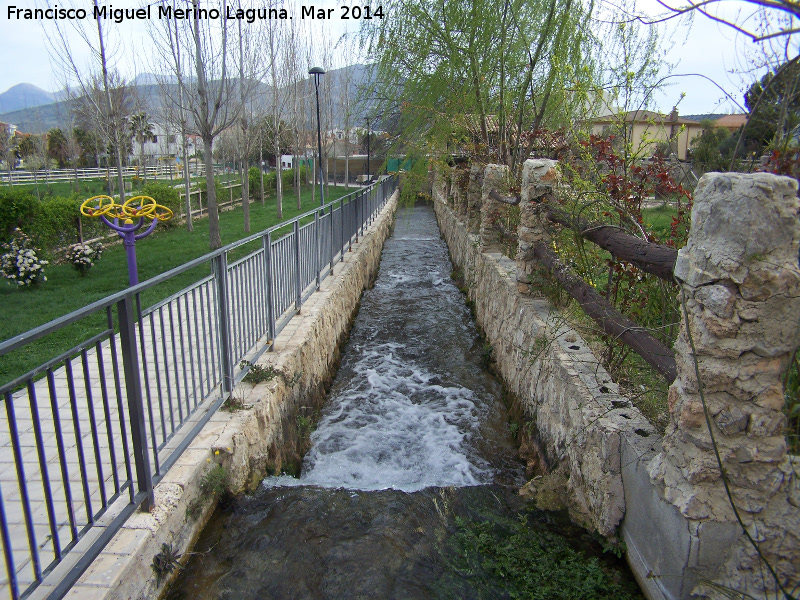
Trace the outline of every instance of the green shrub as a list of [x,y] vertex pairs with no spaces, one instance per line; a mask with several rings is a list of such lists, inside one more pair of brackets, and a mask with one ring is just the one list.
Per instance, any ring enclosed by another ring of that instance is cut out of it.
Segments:
[[105,235],[109,232],[99,219],[95,218],[82,217],[80,213],[80,205],[86,198],[86,194],[73,194],[69,196],[46,196],[40,201],[28,192],[11,188],[2,188],[0,192],[0,242],[10,241],[14,229],[18,227],[28,232],[39,248],[51,253],[57,249],[67,247],[80,241],[82,232],[83,239],[87,240]]
[[[248,174],[250,193],[251,198],[258,200],[260,200],[260,186],[261,172],[259,167],[254,166],[249,168]],[[265,196],[266,194],[266,187],[265,189]]]
[[[252,167],[249,172],[250,186],[250,193],[252,198],[259,199],[260,185],[260,172],[258,167]],[[264,172],[264,192],[266,197],[275,193],[277,176],[275,171]],[[282,181],[284,193],[291,189],[294,189],[294,170],[289,169],[282,171]],[[305,173],[305,167],[301,167],[301,183]]]
[[50,251],[72,245],[80,240],[81,225],[84,239],[89,239],[107,234],[107,230],[99,219],[82,217],[80,213],[80,205],[86,198],[75,194],[68,197],[56,196],[45,200],[41,203],[37,217],[29,229],[31,233],[38,241],[40,245]]
[[[219,181],[215,180],[215,189],[217,201],[218,204],[225,201],[229,198],[229,193]],[[207,183],[205,178],[198,183],[198,187],[201,191],[203,195],[203,206],[207,206]]]
[[269,193],[273,193],[276,189],[276,172],[272,171],[264,173],[264,180],[265,196],[268,192],[269,189]]
[[221,465],[217,464],[202,477],[200,483],[200,490],[204,495],[218,499],[230,493],[229,491],[231,484],[229,472]]
[[181,202],[180,193],[178,189],[164,183],[153,182],[145,185],[137,195],[142,195],[152,197],[157,203],[170,209],[174,215],[172,219],[164,222],[160,222],[159,227],[171,228],[177,226],[178,217],[181,213]]
[[294,173],[293,169],[289,169],[282,171],[282,177],[283,191],[293,189],[294,179]]
[[15,229],[20,228],[31,232],[31,225],[36,219],[40,204],[37,198],[29,192],[10,187],[2,187],[0,191],[0,242],[9,242]]
[[259,365],[246,360],[241,362],[239,366],[243,369],[249,367],[248,371],[243,378],[243,381],[253,384],[257,384],[266,381],[270,381],[280,374],[280,371],[276,370],[272,365]]

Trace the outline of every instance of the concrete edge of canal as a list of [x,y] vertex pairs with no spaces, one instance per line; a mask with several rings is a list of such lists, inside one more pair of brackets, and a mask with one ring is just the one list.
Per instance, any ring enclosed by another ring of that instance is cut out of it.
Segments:
[[176,574],[174,570],[158,584],[152,563],[166,543],[176,555],[188,553],[217,505],[201,492],[201,480],[216,464],[224,467],[230,479],[231,490],[236,493],[251,489],[267,474],[286,465],[299,464],[301,446],[307,432],[298,416],[306,417],[319,408],[337,367],[342,345],[346,339],[363,290],[373,281],[379,267],[382,248],[391,231],[399,194],[396,190],[375,221],[335,268],[333,277],[328,277],[276,339],[276,351],[263,354],[256,364],[271,366],[283,375],[256,385],[241,383],[233,395],[243,401],[244,408],[231,412],[220,410],[211,419],[155,489],[156,507],[149,513],[137,513],[132,516],[68,593],[67,598],[86,600],[115,599],[138,600],[157,598]]

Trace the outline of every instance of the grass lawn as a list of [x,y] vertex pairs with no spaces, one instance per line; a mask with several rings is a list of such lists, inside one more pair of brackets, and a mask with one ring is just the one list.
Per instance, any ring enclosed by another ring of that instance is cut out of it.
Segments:
[[[128,284],[126,255],[122,244],[115,244],[107,249],[86,277],[82,277],[68,264],[46,266],[47,283],[26,289],[18,289],[0,280],[0,340],[8,339],[126,288]],[[182,224],[166,231],[160,227],[150,236],[139,241],[136,246],[140,281],[144,281],[209,252],[207,218],[194,222],[194,231],[189,233]],[[95,315],[0,358],[0,385],[5,383],[86,339],[103,328],[106,315]],[[142,308],[152,305],[209,274],[208,266],[204,265],[150,289],[142,295]],[[240,205],[236,209],[220,213],[220,224],[223,246],[249,235],[243,232],[242,210]],[[263,207],[258,201],[250,205],[251,233],[259,232],[277,223],[275,198],[267,200]],[[283,215],[284,221],[313,208],[310,189],[303,191],[303,211],[296,210],[296,196],[284,197]],[[330,199],[336,199],[354,190],[330,187]],[[260,246],[260,241],[238,250],[231,259],[238,258]]]
[[[663,205],[651,208],[642,208],[642,214],[643,218],[652,228],[655,233],[663,240],[668,240],[670,233],[672,219],[677,216],[677,210],[673,204],[669,203]],[[688,220],[689,216],[688,211],[684,218]]]

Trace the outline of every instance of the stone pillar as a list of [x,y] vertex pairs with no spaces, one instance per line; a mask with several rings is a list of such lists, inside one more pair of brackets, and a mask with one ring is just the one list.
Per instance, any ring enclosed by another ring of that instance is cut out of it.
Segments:
[[466,169],[457,167],[450,171],[450,195],[447,203],[453,208],[456,214],[463,217],[466,213],[466,187],[465,183],[466,173]]
[[493,199],[488,195],[491,190],[503,194],[508,182],[509,170],[506,165],[488,164],[485,168],[481,192],[481,199],[479,229],[482,250],[498,247],[498,233],[493,225],[496,220],[506,209],[506,205]]
[[468,177],[467,190],[467,203],[465,209],[465,213],[468,217],[467,223],[469,231],[475,233],[479,232],[481,217],[481,201],[485,167],[481,164],[476,163],[470,166]]
[[433,170],[432,183],[432,196],[436,202],[436,200],[447,203],[448,197],[448,176],[444,174],[438,169]]
[[529,159],[523,164],[521,191],[520,216],[520,224],[518,228],[517,273],[518,290],[524,294],[533,294],[541,287],[535,284],[544,276],[545,270],[537,264],[532,252],[535,245],[541,242],[548,242],[550,238],[547,228],[547,219],[544,213],[546,201],[552,199],[555,185],[558,179],[558,161],[547,159]]
[[[786,580],[797,582],[800,549],[797,477],[785,447],[782,376],[800,339],[800,269],[798,265],[800,234],[798,183],[794,179],[767,174],[708,173],[697,186],[689,243],[679,252],[674,274],[681,284],[688,316],[688,331],[683,320],[675,347],[678,375],[669,390],[668,401],[671,420],[663,440],[663,450],[650,464],[650,478],[663,486],[664,495],[692,524],[728,523],[739,541],[720,548],[718,573],[707,569],[703,576],[760,597],[758,578],[770,589],[770,578],[751,544],[742,537],[724,487],[714,449],[715,441],[737,509],[767,558]],[[705,404],[701,398],[688,332],[694,344]],[[713,440],[706,420],[707,409]]]

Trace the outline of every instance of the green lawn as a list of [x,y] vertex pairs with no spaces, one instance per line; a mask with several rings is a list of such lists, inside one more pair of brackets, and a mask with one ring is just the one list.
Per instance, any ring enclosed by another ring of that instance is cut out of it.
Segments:
[[676,214],[675,207],[665,204],[661,206],[652,208],[643,208],[642,213],[643,217],[648,224],[661,236],[668,236],[670,225],[672,219]]
[[[128,284],[126,257],[122,244],[116,244],[108,248],[86,277],[82,277],[68,264],[46,266],[47,283],[36,287],[19,290],[0,279],[0,340],[8,339],[126,288]],[[207,218],[195,222],[195,230],[189,234],[183,224],[168,230],[161,229],[136,244],[140,281],[144,281],[209,252]],[[7,382],[102,329],[104,314],[83,320],[26,347],[0,358],[0,385]],[[189,285],[209,273],[208,266],[204,265],[150,289],[142,295],[142,308],[149,306]],[[219,214],[223,246],[247,236],[243,230],[242,210],[241,206]],[[250,205],[251,233],[262,231],[277,223],[275,201],[273,197],[262,206],[259,201]],[[310,189],[303,192],[303,210],[297,211],[295,195],[284,198],[283,215],[284,221],[313,208]],[[236,259],[260,246],[260,241],[236,250],[231,259]],[[330,199],[336,199],[353,190],[330,187]]]

